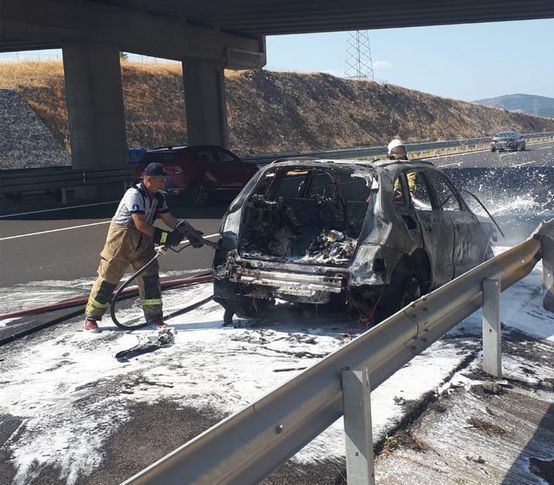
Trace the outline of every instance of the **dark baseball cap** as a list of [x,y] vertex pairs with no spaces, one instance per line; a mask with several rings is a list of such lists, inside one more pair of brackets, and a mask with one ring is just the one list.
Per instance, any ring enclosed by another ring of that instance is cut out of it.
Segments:
[[165,171],[164,167],[161,163],[155,162],[150,162],[145,168],[143,174],[143,176],[165,176],[167,175]]

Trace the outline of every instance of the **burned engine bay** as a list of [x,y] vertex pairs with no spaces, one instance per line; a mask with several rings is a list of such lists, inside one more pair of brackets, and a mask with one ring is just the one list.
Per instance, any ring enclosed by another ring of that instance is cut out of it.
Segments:
[[375,176],[366,170],[362,171],[344,167],[328,168],[296,168],[288,166],[268,171],[244,206],[240,233],[239,252],[242,258],[337,266],[347,266],[356,250],[357,242],[366,221],[366,215],[373,204],[377,187]]

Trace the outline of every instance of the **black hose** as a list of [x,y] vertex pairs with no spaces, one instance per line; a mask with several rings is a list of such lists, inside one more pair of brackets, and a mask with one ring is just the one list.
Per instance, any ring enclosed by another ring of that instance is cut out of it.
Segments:
[[[195,230],[189,223],[181,219],[174,229],[188,235],[189,241],[177,250],[170,246],[164,246],[164,249],[157,252],[156,255],[141,268],[133,274],[120,286],[112,297],[110,303],[110,313],[112,320],[117,327],[124,329],[139,329],[149,324],[145,320],[145,322],[133,325],[127,325],[118,321],[115,314],[115,306],[120,294],[128,285],[145,271],[160,255],[165,254],[165,250],[171,250],[174,252],[178,253],[192,244],[190,240],[192,236],[202,239],[205,244],[211,244],[209,241],[202,238],[202,233]],[[162,317],[165,318],[169,318],[175,314],[170,314],[172,315]],[[189,310],[183,309],[182,312],[183,313]],[[208,299],[198,305],[205,303]]]
[[[163,251],[158,251],[155,256],[136,272],[129,277],[116,291],[113,295],[110,302],[110,316],[115,325],[122,329],[128,330],[142,328],[149,324],[146,321],[142,323],[131,325],[124,324],[117,320],[115,313],[115,307],[121,292],[133,281],[139,276],[155,261],[163,254]],[[179,252],[186,247],[190,246],[190,242],[184,244],[184,246],[175,252]]]
[[164,319],[169,319],[182,314],[186,313],[195,309],[199,307],[212,300],[213,298],[213,293],[212,295],[181,309],[175,311],[169,314],[164,316]]

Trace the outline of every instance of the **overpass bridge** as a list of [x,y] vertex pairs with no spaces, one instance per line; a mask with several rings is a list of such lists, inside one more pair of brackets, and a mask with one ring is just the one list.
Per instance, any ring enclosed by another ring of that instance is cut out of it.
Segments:
[[265,36],[269,35],[362,29],[370,29],[495,21],[554,18],[554,3],[550,0],[448,0],[341,0],[277,0],[270,2],[263,0],[143,0],[139,2],[130,0],[3,0],[0,4],[0,52],[61,47],[63,51],[66,104],[68,110],[71,151],[73,167],[79,169],[124,167],[127,163],[127,150],[119,52],[124,51],[182,61],[184,90],[189,144],[205,143],[227,145],[227,130],[224,83],[224,69],[247,69],[264,67],[266,60]]

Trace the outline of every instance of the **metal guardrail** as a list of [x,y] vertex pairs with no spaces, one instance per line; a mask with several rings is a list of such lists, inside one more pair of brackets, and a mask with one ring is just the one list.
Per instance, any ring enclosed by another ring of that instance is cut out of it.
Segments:
[[[345,369],[366,372],[373,390],[404,365],[481,306],[485,297],[490,297],[483,310],[484,329],[495,329],[497,341],[494,346],[497,355],[490,354],[490,336],[484,353],[489,352],[484,366],[485,370],[499,362],[500,342],[500,320],[497,306],[500,292],[528,274],[543,255],[545,248],[549,248],[543,266],[550,296],[554,296],[552,277],[554,262],[554,219],[543,225],[536,234],[521,244],[484,263],[418,300],[368,331],[249,406],[221,422],[124,482],[125,485],[150,484],[244,484],[257,482],[289,458],[343,415],[343,410],[351,408],[353,395],[362,396],[361,389],[347,397],[355,378],[345,379]],[[372,446],[367,450],[366,465],[370,467],[361,483],[372,483]],[[345,431],[353,430],[352,419],[345,416]],[[347,471],[352,460],[347,445]],[[366,418],[364,430],[372,434]],[[366,403],[358,414],[369,411]],[[353,437],[348,435],[347,444]]]
[[[87,170],[78,170],[67,167],[53,167],[51,168],[39,168],[8,170],[0,170],[0,195],[15,193],[23,193],[36,191],[61,190],[72,188],[118,182],[129,183],[133,181],[133,167],[115,169]],[[249,155],[240,158],[247,161],[252,161],[260,165],[268,164],[278,158],[301,157],[353,158],[386,155],[386,146],[378,146],[376,147],[365,147],[304,152],[289,152],[270,154]],[[410,143],[406,145],[409,151],[415,152],[480,145],[489,142],[490,137],[464,139],[443,141]],[[525,134],[528,140],[540,140],[541,138],[554,136],[554,132],[542,132]]]
[[[348,158],[368,157],[386,155],[387,151],[387,146],[378,146],[374,147],[364,147],[330,150],[303,152],[285,152],[277,154],[265,154],[251,155],[240,157],[244,160],[254,162],[260,165],[268,164],[278,158],[309,157],[325,157],[341,159]],[[451,148],[458,148],[481,145],[490,143],[491,137],[483,137],[453,140],[411,143],[405,144],[409,152],[418,152]],[[545,138],[554,136],[554,132],[541,132],[537,133],[530,133],[524,134],[528,141],[539,141]]]
[[81,170],[73,169],[70,167],[53,167],[49,168],[42,168],[7,170],[0,170],[0,194],[19,193],[60,189],[65,189],[121,182],[126,183],[132,182],[134,171],[133,167],[127,167],[115,169]]

